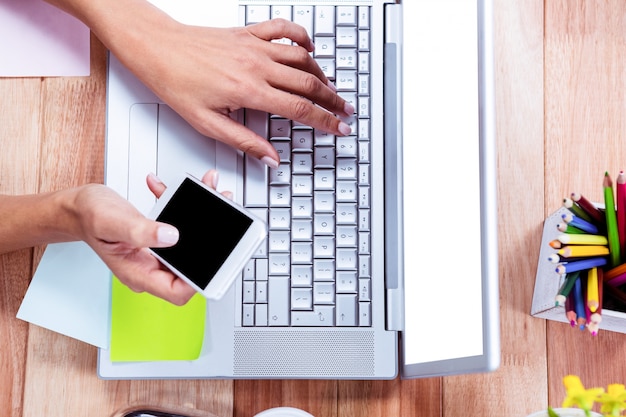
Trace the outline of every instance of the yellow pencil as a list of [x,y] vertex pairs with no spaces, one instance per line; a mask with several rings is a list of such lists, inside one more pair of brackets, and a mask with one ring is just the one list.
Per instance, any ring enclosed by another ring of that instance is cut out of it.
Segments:
[[579,234],[560,234],[557,238],[561,243],[566,244],[592,245],[607,245],[608,241],[606,237],[601,235]]
[[600,256],[609,255],[609,248],[605,246],[599,245],[570,245],[572,246],[567,246],[557,251],[557,255],[558,254],[566,258],[573,257]]
[[595,267],[588,270],[587,279],[587,305],[589,309],[592,313],[596,312],[596,311],[599,306],[598,280],[598,275],[597,268]]

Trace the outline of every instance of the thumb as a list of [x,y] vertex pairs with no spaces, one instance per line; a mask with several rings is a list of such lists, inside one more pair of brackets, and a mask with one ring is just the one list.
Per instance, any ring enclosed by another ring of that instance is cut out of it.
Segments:
[[156,226],[156,243],[151,247],[169,247],[174,245],[178,242],[179,238],[179,232],[177,228],[171,225],[164,223],[157,222],[153,222]]
[[173,246],[179,241],[179,232],[177,228],[168,224],[154,221],[144,218],[135,223],[129,237],[130,237],[130,242],[126,242],[137,248],[146,247],[156,247],[160,248]]

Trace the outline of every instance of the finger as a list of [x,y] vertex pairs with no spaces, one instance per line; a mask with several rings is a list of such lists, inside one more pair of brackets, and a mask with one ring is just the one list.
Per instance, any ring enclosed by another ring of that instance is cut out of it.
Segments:
[[216,170],[212,169],[212,170],[207,171],[202,178],[202,182],[213,189],[217,189],[218,182],[219,178],[219,174]]
[[287,45],[283,44],[275,43],[268,50],[269,57],[274,61],[290,68],[295,68],[300,70],[304,73],[312,74],[322,82],[322,84],[328,88],[330,92],[336,95],[336,87],[326,76],[314,58],[304,49],[298,46]]
[[264,138],[255,133],[251,130],[238,123],[227,116],[217,113],[210,113],[208,117],[204,121],[204,125],[196,128],[201,132],[232,146],[250,155],[259,159],[272,168],[276,168],[279,163],[279,157],[274,147]]
[[[274,90],[267,94],[258,96],[266,103],[272,103],[268,110],[270,112],[315,128],[335,135],[346,136],[352,133],[349,125],[333,114],[317,106],[310,101],[297,95],[288,93],[280,90]],[[261,103],[256,103],[253,105],[258,105]]]
[[[147,292],[155,296],[163,299],[173,304],[180,306],[185,304],[194,295],[196,291],[184,281],[167,270],[152,270],[148,276],[143,279],[140,292]],[[136,290],[129,286],[134,292]]]
[[156,198],[160,198],[166,188],[166,186],[155,174],[151,173],[147,176],[146,180],[149,190],[154,194]]
[[311,52],[315,49],[312,41],[303,27],[287,20],[278,18],[252,25],[246,27],[246,30],[261,39],[268,41],[285,38],[288,38],[304,48],[309,52]]
[[149,281],[149,286],[146,291],[171,303],[179,306],[183,305],[189,301],[196,291],[184,281],[169,272],[162,272]]
[[[269,78],[271,85],[277,89],[293,93],[306,98],[333,113],[343,116],[352,116],[355,110],[353,106],[337,94],[335,90],[322,82],[314,75],[304,71],[296,70],[288,66],[282,65],[270,68],[271,74]],[[279,105],[282,104],[273,100],[270,102]]]

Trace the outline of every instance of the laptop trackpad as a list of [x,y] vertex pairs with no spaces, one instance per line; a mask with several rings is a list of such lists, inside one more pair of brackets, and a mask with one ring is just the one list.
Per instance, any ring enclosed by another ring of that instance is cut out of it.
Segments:
[[152,103],[141,103],[131,106],[130,113],[129,171],[128,198],[144,215],[150,211],[156,200],[147,187],[145,179],[150,172],[156,173],[166,184],[170,184],[185,173],[189,173],[199,178],[208,170],[216,167],[215,159],[216,147],[215,141],[200,134],[167,105]]
[[189,173],[200,179],[207,170],[216,168],[216,143],[214,139],[207,138],[199,133],[167,105],[159,104],[158,125],[157,174],[166,184],[171,183],[185,173]]

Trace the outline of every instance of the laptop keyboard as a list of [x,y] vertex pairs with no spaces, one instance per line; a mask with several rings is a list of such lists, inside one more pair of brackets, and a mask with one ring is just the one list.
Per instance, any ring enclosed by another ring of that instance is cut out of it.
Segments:
[[340,95],[355,106],[357,113],[346,122],[351,125],[353,134],[346,137],[338,137],[274,115],[246,109],[243,122],[251,129],[271,141],[280,156],[280,166],[270,171],[258,159],[244,157],[244,205],[268,223],[268,237],[242,272],[242,326],[371,326],[370,220],[370,175],[369,92],[370,6],[290,6],[247,5],[241,7],[248,25],[279,16],[304,26],[315,43],[314,57],[328,78],[334,82]]

